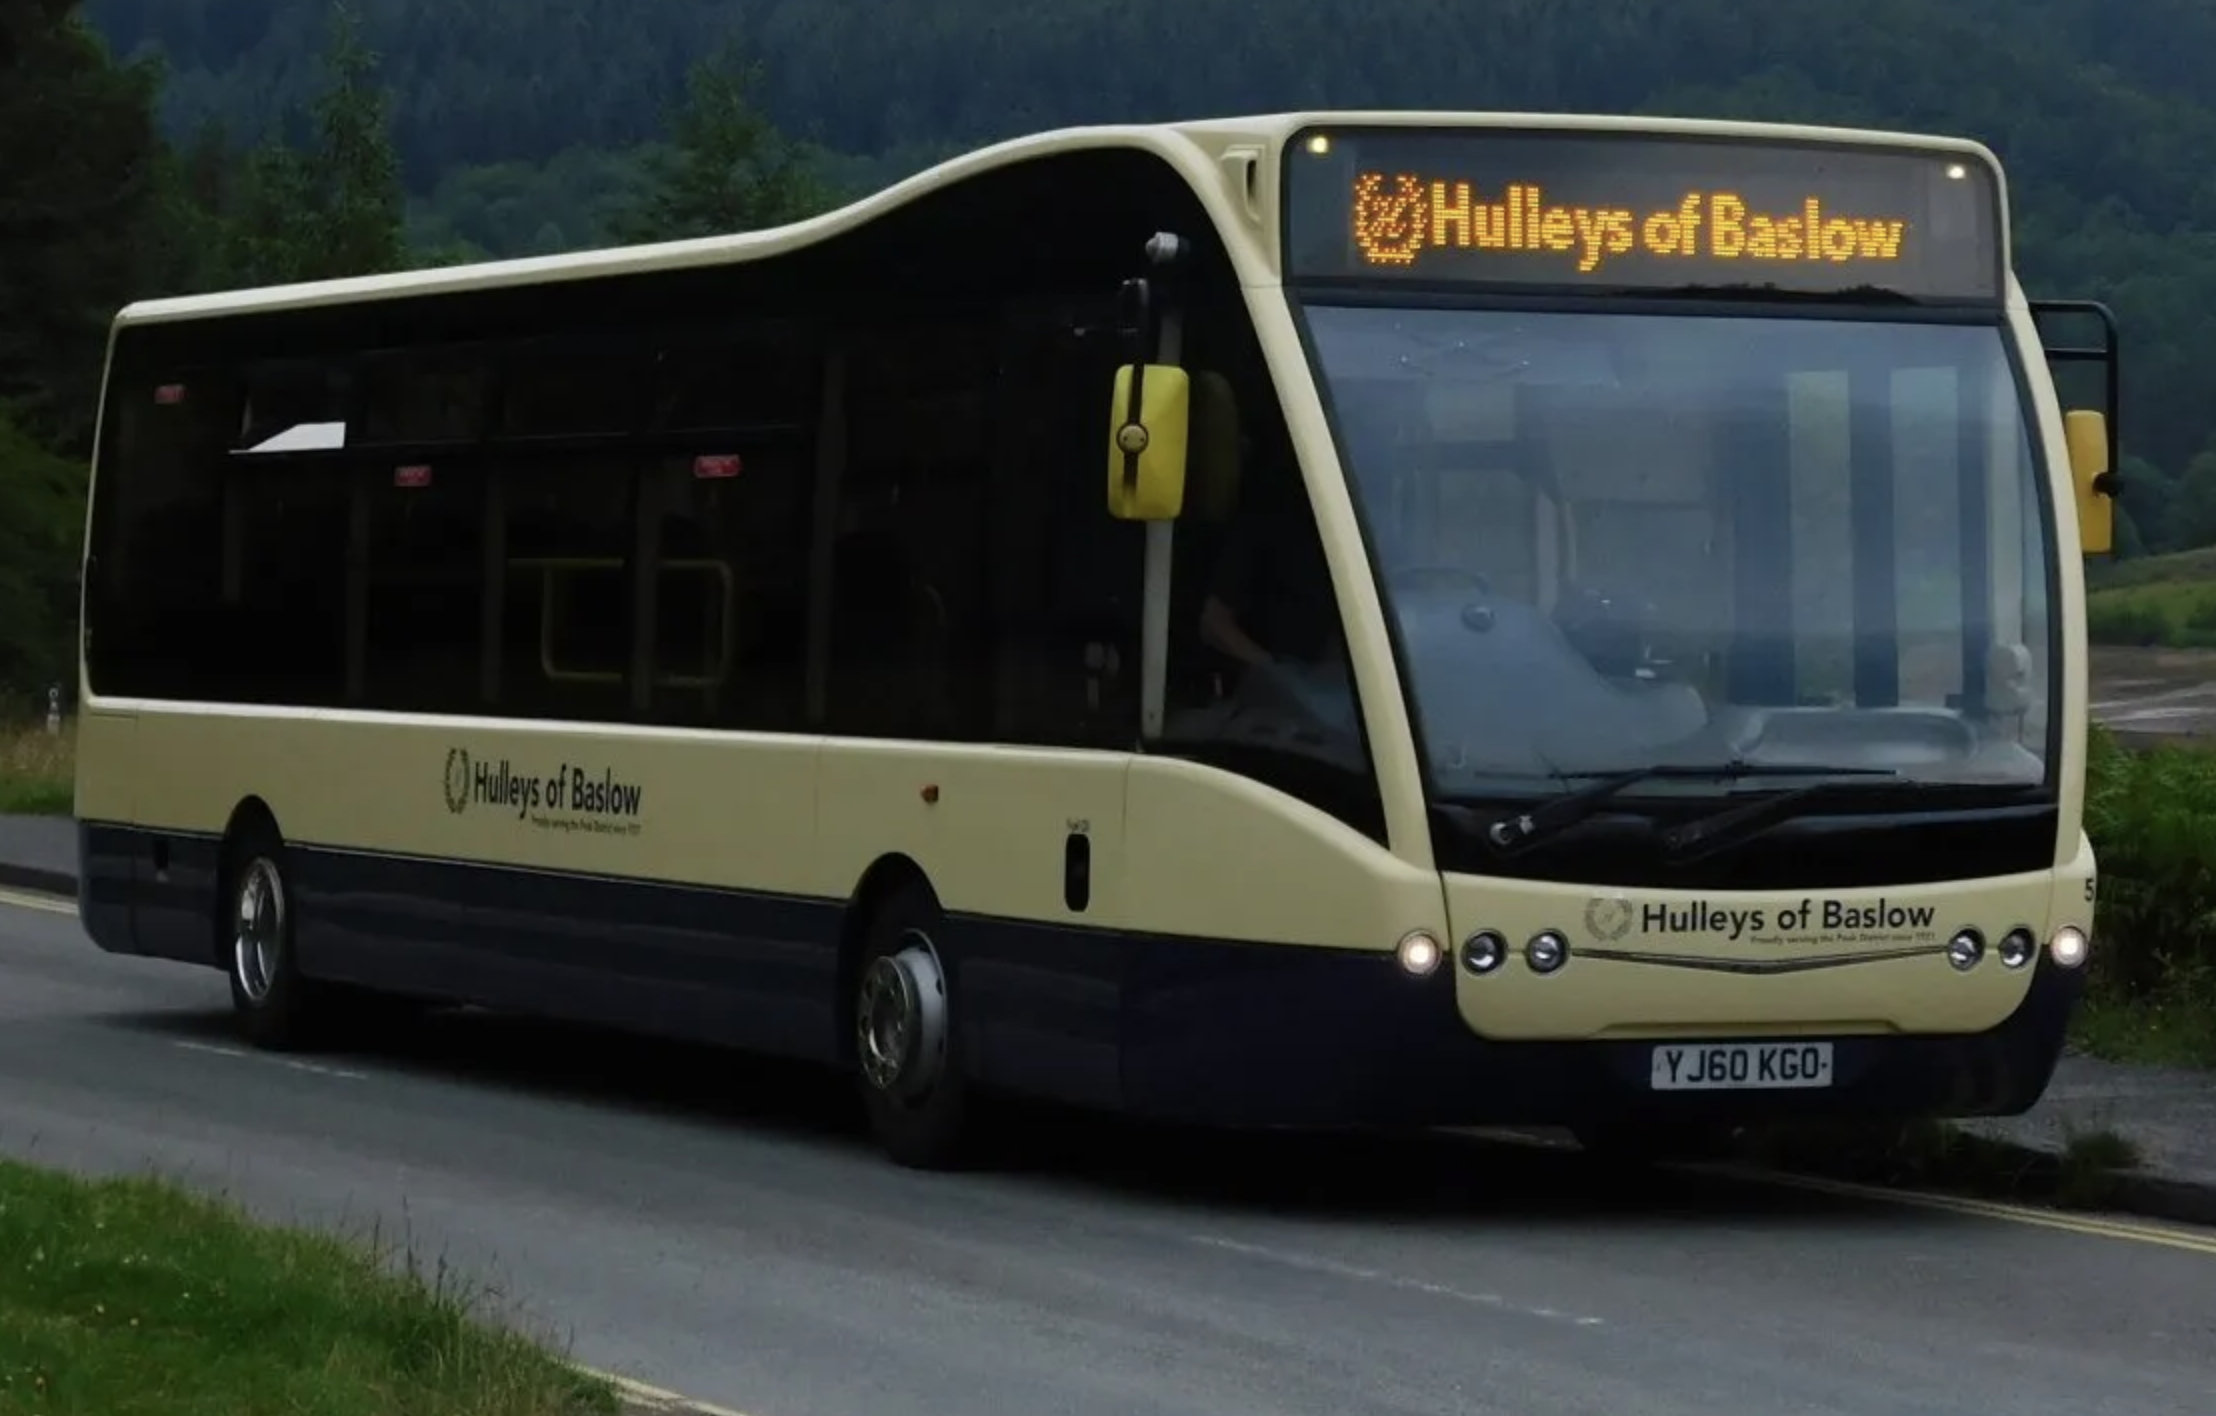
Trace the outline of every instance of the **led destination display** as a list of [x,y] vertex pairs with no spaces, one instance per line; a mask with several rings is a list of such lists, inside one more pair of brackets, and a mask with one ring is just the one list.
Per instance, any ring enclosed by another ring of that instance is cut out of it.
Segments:
[[1824,294],[1874,288],[1921,299],[1988,300],[2001,296],[2003,261],[1998,184],[1987,165],[1945,152],[1618,134],[1375,129],[1306,135],[1287,157],[1288,271],[1291,278],[1418,280],[1431,283],[1633,291],[1698,287],[1766,287],[1789,293]]

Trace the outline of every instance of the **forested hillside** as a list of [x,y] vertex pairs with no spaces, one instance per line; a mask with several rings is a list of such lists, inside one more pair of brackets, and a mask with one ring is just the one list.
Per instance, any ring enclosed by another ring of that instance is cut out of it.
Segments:
[[[2129,449],[2170,476],[2140,479],[2131,514],[2140,534],[2162,546],[2216,541],[2216,462],[2207,467],[2210,494],[2171,514],[2172,485],[2216,433],[2216,167],[2215,4],[2195,0],[1865,0],[1864,4],[1752,6],[1725,0],[1380,0],[1356,12],[1310,0],[948,0],[905,6],[845,0],[356,0],[393,92],[395,136],[422,235],[503,253],[604,240],[597,209],[634,169],[623,149],[655,138],[688,59],[736,27],[767,66],[762,99],[785,130],[854,159],[836,169],[851,182],[872,182],[950,149],[1027,129],[1087,121],[1342,105],[1618,110],[1844,121],[1966,133],[1993,144],[2013,174],[2023,268],[2041,292],[2104,297],[2115,304],[2130,336]],[[87,11],[124,50],[157,44],[172,64],[165,111],[180,128],[213,116],[235,132],[258,132],[312,84],[321,18],[299,0],[91,0]]]
[[[0,202],[0,370],[0,419],[68,459],[81,454],[100,323],[120,298],[327,270],[340,226],[373,244],[391,237],[346,215],[406,206],[405,248],[377,261],[433,261],[578,247],[653,233],[675,158],[669,125],[696,63],[734,35],[762,70],[726,95],[726,119],[755,102],[807,158],[823,194],[851,194],[965,145],[1062,123],[1326,106],[1576,109],[1841,121],[1974,135],[1996,148],[2011,171],[2021,267],[2036,293],[2106,298],[2119,311],[2127,344],[2128,548],[2216,543],[2216,162],[2216,3],[2204,0],[1866,0],[1858,5],[1741,5],[1737,0],[1379,0],[1356,11],[1307,0],[949,0],[902,6],[865,0],[350,0],[362,34],[345,103],[331,107],[330,10],[312,0],[23,0],[0,28],[53,29],[79,8],[115,58],[89,59],[53,37],[0,50],[0,197],[20,188],[46,227],[72,236],[38,245]],[[332,123],[389,131],[397,174],[352,169],[333,155],[365,151]],[[73,281],[68,297],[32,297],[31,274]],[[58,476],[0,438],[0,460]],[[166,139],[132,136],[149,104]]]

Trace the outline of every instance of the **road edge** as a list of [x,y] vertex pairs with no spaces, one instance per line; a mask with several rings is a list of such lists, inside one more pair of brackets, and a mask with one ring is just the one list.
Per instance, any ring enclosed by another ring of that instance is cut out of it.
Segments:
[[0,860],[0,887],[51,895],[74,902],[78,891],[78,880],[73,873],[42,869]]
[[2135,1216],[2216,1229],[2216,1186],[2143,1172],[2124,1172],[2113,1178],[2117,1189],[2111,1199],[2118,1211]]
[[614,1389],[622,1406],[624,1416],[746,1416],[735,1409],[706,1402],[572,1360],[571,1367],[586,1376],[605,1382]]
[[1849,1184],[1912,1198],[1964,1199],[2076,1217],[2118,1216],[2216,1229],[2216,1182],[2167,1175],[2144,1169],[2114,1170],[2098,1177],[2098,1199],[2076,1204],[2062,1203],[2046,1190],[2057,1183],[2065,1153],[1996,1137],[1976,1126],[1977,1118],[1939,1122],[1974,1140],[1990,1165],[1998,1163],[2011,1167],[2041,1193],[2017,1194],[1976,1184],[1949,1184],[1942,1175],[1922,1184],[1910,1179],[1895,1181],[1825,1169],[1820,1163],[1788,1163],[1750,1158],[1732,1163],[1746,1174]]

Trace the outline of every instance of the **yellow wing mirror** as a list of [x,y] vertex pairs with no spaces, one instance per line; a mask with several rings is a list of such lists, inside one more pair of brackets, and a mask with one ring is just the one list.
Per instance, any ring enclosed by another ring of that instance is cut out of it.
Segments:
[[2071,410],[2065,416],[2066,439],[2075,493],[2082,554],[2105,554],[2113,550],[2115,485],[2106,417],[2099,411]]
[[1118,520],[1150,522],[1174,520],[1181,514],[1184,502],[1191,412],[1191,379],[1184,369],[1162,364],[1133,364],[1120,367],[1115,377],[1108,463],[1108,510]]

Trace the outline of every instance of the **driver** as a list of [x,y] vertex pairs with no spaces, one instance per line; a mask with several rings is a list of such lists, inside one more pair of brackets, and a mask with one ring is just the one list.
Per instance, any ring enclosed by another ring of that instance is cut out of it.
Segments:
[[1344,662],[1342,628],[1319,536],[1302,497],[1281,493],[1244,504],[1230,527],[1199,620],[1201,642],[1248,669],[1279,662],[1319,666]]

